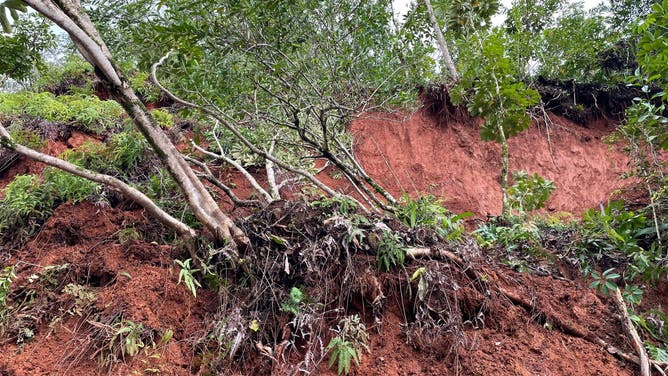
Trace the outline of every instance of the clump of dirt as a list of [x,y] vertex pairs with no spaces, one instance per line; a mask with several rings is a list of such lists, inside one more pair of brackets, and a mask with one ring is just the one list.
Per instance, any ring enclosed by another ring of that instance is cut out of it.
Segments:
[[[499,143],[481,142],[479,132],[480,119],[474,125],[453,121],[444,126],[439,126],[437,121],[424,112],[418,112],[409,116],[386,114],[367,114],[352,123],[351,130],[355,137],[356,155],[368,173],[383,184],[393,195],[398,196],[405,192],[411,195],[430,194],[443,198],[445,206],[456,212],[471,211],[481,217],[500,214],[501,208],[501,191],[500,186],[501,152]],[[530,128],[509,140],[510,160],[510,171],[524,170],[531,174],[536,173],[554,182],[556,189],[547,203],[547,209],[552,212],[568,212],[577,214],[608,200],[611,193],[629,184],[619,178],[626,169],[629,158],[618,145],[607,145],[602,140],[613,131],[613,124],[601,123],[589,128],[583,128],[559,116],[549,115],[547,124],[543,122],[534,123]]]

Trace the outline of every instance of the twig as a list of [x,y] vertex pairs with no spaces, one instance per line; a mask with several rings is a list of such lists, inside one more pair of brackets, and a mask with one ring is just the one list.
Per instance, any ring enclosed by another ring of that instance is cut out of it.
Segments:
[[272,196],[260,185],[254,177],[239,163],[223,154],[222,147],[219,154],[212,153],[198,145],[193,141],[191,141],[192,146],[198,151],[204,154],[217,159],[221,159],[225,162],[231,165],[243,175],[253,188],[257,190],[267,203],[271,203],[273,200]]
[[204,178],[227,194],[230,198],[235,206],[242,207],[252,207],[250,206],[260,207],[264,205],[261,202],[256,200],[242,200],[233,192],[231,188],[224,184],[219,180],[215,177],[209,168],[206,164],[188,156],[183,155],[183,158],[187,161],[199,167],[203,170],[203,173],[199,173],[198,175]]

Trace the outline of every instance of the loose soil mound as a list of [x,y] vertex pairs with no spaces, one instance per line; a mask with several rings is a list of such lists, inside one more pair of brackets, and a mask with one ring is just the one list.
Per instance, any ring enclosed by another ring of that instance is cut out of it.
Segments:
[[[96,207],[90,204],[60,206],[36,238],[6,260],[4,264],[17,264],[18,277],[9,298],[15,303],[31,301],[16,315],[0,351],[0,368],[5,375],[43,375],[140,374],[147,371],[173,375],[207,374],[206,341],[210,341],[211,320],[225,307],[237,303],[244,321],[252,314],[275,336],[272,342],[258,334],[251,335],[270,348],[278,358],[273,362],[250,343],[242,345],[236,360],[215,365],[221,374],[292,374],[310,351],[317,355],[312,362],[322,358],[320,339],[301,337],[289,315],[277,309],[273,293],[286,294],[288,286],[299,285],[313,300],[331,302],[332,308],[345,307],[345,314],[360,313],[371,335],[370,353],[365,353],[355,374],[498,375],[524,374],[631,375],[635,369],[615,359],[597,345],[566,331],[573,327],[624,348],[615,314],[592,291],[573,282],[516,273],[483,257],[472,242],[464,242],[454,247],[431,244],[435,259],[419,259],[408,263],[406,273],[376,273],[374,257],[366,252],[363,245],[351,246],[348,259],[340,241],[347,235],[347,226],[334,217],[323,225],[327,213],[299,203],[285,203],[268,208],[242,224],[251,235],[255,248],[244,256],[263,271],[264,280],[248,281],[254,289],[243,289],[243,281],[228,275],[239,291],[255,291],[250,295],[216,297],[214,292],[200,289],[196,300],[185,287],[176,285],[178,271],[170,260],[187,257],[174,247],[133,240],[120,244],[118,240],[122,229],[133,228],[142,235],[150,233],[153,224],[140,212]],[[146,345],[136,356],[122,355],[110,343],[120,322],[142,323],[141,337]],[[331,335],[328,330],[344,312],[332,311],[308,327],[318,332],[326,345]],[[407,279],[418,267],[425,267],[426,291],[420,298],[417,281],[408,284]],[[174,338],[163,344],[159,339],[170,328]],[[333,374],[322,361],[317,372]],[[255,230],[262,222],[270,225]],[[287,274],[286,263],[293,266]]]

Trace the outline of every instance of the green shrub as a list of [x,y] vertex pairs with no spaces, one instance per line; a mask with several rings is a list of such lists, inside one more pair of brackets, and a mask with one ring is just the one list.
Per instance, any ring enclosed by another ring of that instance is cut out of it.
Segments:
[[110,167],[114,167],[110,163],[107,156],[108,148],[105,144],[94,142],[88,140],[76,149],[68,149],[61,154],[61,158],[62,158],[78,166],[94,171],[109,171]]
[[26,114],[30,116],[44,119],[49,121],[61,123],[71,123],[85,131],[101,134],[118,125],[124,112],[121,106],[116,101],[104,101],[90,95],[81,95],[56,96],[50,93],[8,93],[0,94],[0,113],[15,115],[21,115]]
[[24,113],[33,117],[41,118],[49,121],[63,123],[67,121],[75,115],[71,108],[61,101],[56,98],[52,93],[30,93],[22,109]]
[[144,156],[147,148],[147,141],[138,131],[127,131],[114,135],[111,139],[109,148],[110,160],[114,166],[118,168],[122,171],[126,171],[137,166]]
[[158,87],[150,83],[149,80],[150,74],[147,72],[135,72],[129,79],[130,85],[137,94],[139,96],[146,102],[157,102],[162,98],[162,94]]
[[66,58],[64,64],[57,64],[50,66],[46,69],[39,72],[39,75],[31,86],[31,90],[37,92],[42,92],[44,91],[63,94],[70,93],[87,93],[92,94],[93,89],[92,82],[94,77],[93,68],[90,64],[77,55],[71,55]]
[[[601,255],[611,255],[620,254],[627,258],[628,264],[624,279],[628,281],[640,276],[647,281],[655,282],[668,273],[668,269],[663,266],[663,249],[656,239],[657,227],[647,223],[645,216],[641,213],[625,210],[623,202],[616,201],[611,203],[601,211],[590,209],[583,214],[582,243],[582,248],[589,252],[593,251]],[[585,259],[593,255],[587,254],[580,257]],[[659,231],[664,227],[660,226]]]
[[11,240],[16,241],[33,234],[38,227],[39,223],[51,214],[52,208],[55,199],[52,195],[50,190],[46,189],[40,180],[36,175],[19,175],[9,184],[5,187],[5,197],[0,203],[0,240]]
[[52,167],[48,167],[43,171],[43,175],[45,182],[48,186],[48,189],[52,190],[54,197],[56,197],[62,201],[72,201],[74,204],[85,200],[93,194],[101,189],[100,185],[89,180],[76,176],[64,171]]
[[386,230],[379,240],[376,247],[377,262],[377,266],[379,270],[389,271],[392,267],[397,266],[403,267],[405,259],[406,250],[405,250],[399,235]]
[[533,253],[541,248],[538,229],[532,222],[523,222],[503,224],[499,224],[492,221],[482,225],[472,233],[478,236],[477,237],[479,244],[484,247],[488,247],[501,246],[506,252],[521,251]]
[[366,327],[361,321],[359,315],[347,316],[340,320],[339,326],[337,330],[337,335],[331,339],[325,350],[327,352],[331,351],[330,360],[327,368],[331,368],[336,362],[337,366],[337,375],[345,374],[349,374],[352,361],[359,366],[360,358],[360,354],[363,349],[370,353],[368,343],[369,339]]
[[514,172],[513,177],[515,184],[508,189],[508,203],[511,210],[514,210],[522,214],[544,207],[545,203],[549,198],[551,194],[556,188],[552,182],[543,178],[537,174],[530,176],[524,170]]
[[168,129],[174,126],[174,118],[172,114],[165,110],[161,109],[155,109],[150,111],[157,125],[164,129]]
[[5,191],[5,197],[3,203],[7,209],[16,215],[22,217],[37,215],[41,217],[51,208],[54,202],[53,198],[50,192],[44,188],[38,176],[34,175],[17,175],[13,181],[6,186]]
[[455,215],[441,205],[441,201],[432,195],[422,196],[414,200],[405,193],[401,199],[400,203],[396,213],[397,218],[410,228],[422,227],[432,229],[436,231],[438,235],[447,240],[456,240],[464,233],[465,229],[462,223],[462,220],[473,215],[471,212],[467,212]]
[[20,129],[13,129],[9,130],[10,135],[14,142],[21,145],[28,147],[35,150],[40,151],[47,145],[46,141],[38,134],[32,131],[27,130],[18,128]]

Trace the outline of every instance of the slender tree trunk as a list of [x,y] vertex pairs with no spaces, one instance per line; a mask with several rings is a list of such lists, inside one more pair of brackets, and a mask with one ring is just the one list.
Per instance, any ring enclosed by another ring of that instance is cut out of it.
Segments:
[[498,129],[501,141],[502,151],[502,162],[501,177],[502,199],[502,216],[506,217],[510,214],[510,210],[508,202],[508,190],[509,156],[508,143],[502,125],[498,124]]
[[454,81],[458,81],[459,77],[455,66],[445,40],[444,36],[438,23],[435,16],[430,0],[424,0],[433,28],[434,33],[436,37],[437,44],[440,50],[442,55],[443,61],[449,72],[451,76]]
[[26,0],[27,4],[41,14],[50,19],[68,33],[75,45],[82,54],[95,68],[96,74],[105,85],[114,99],[122,105],[139,130],[146,138],[181,189],[195,215],[213,235],[216,240],[226,242],[232,241],[238,245],[247,244],[248,240],[241,230],[237,228],[231,219],[222,212],[216,203],[164,132],[155,123],[150,113],[141,102],[113,62],[111,55],[88,16],[84,12],[78,0]]

